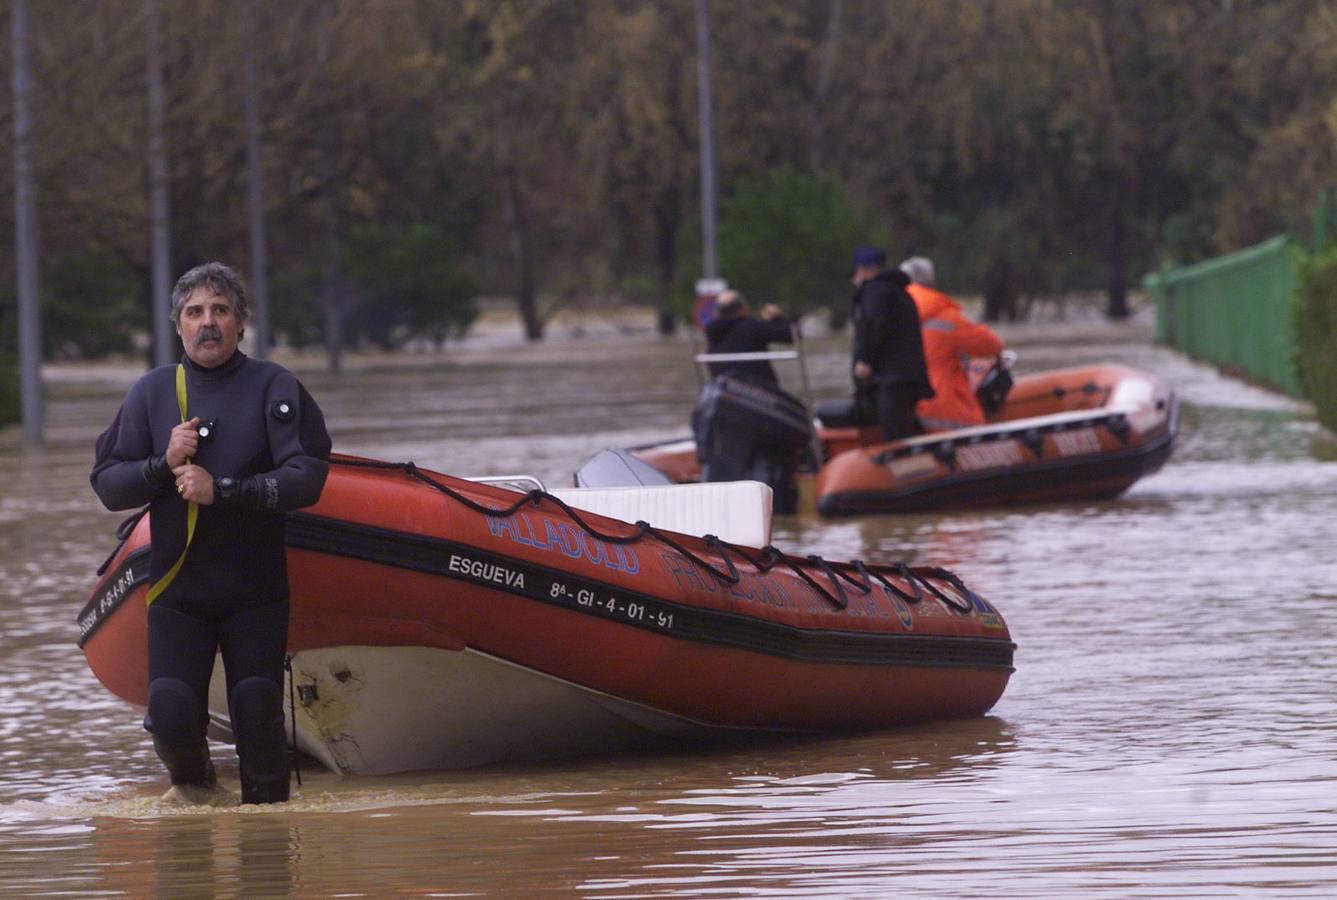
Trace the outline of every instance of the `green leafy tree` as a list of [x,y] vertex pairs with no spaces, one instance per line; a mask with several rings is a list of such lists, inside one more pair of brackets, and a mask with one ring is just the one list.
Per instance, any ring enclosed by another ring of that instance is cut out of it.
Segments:
[[1302,386],[1315,405],[1319,421],[1330,430],[1337,431],[1337,244],[1330,243],[1327,248],[1316,254],[1300,254],[1299,281],[1293,300],[1291,321],[1295,368]]
[[44,275],[43,332],[44,352],[47,357],[82,358],[129,353],[134,350],[134,336],[148,327],[145,305],[143,280],[132,270],[107,253],[84,253],[49,269]]
[[269,296],[271,304],[271,327],[275,335],[281,335],[290,346],[299,349],[319,345],[324,337],[322,311],[320,304],[320,274],[315,268],[300,272],[290,268],[278,272],[269,279]]
[[348,338],[364,338],[384,348],[397,348],[410,338],[428,337],[439,345],[449,336],[463,335],[478,315],[475,282],[460,267],[452,241],[442,229],[426,222],[403,225],[362,225],[351,230],[344,242],[340,268],[356,287],[359,298],[348,319]]
[[885,243],[885,234],[874,215],[850,200],[841,182],[834,177],[810,174],[785,165],[764,174],[740,180],[733,195],[721,204],[719,255],[722,275],[756,304],[773,301],[794,315],[825,307],[831,310],[835,321],[843,322],[847,304],[851,251],[862,243]]

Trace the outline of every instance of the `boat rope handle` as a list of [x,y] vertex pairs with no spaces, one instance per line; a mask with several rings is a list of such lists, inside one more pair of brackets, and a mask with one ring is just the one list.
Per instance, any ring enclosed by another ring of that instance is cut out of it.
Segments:
[[[717,536],[712,534],[706,534],[703,539],[709,548],[716,549],[717,547],[721,558],[725,563],[732,577],[731,584],[736,584],[742,578],[733,562],[729,558],[724,541]],[[684,552],[680,548],[680,552]]]
[[[835,590],[837,599],[831,599],[840,611],[848,608],[848,598],[843,587],[838,578],[836,573],[831,564],[819,555],[814,554],[807,557],[809,563],[820,568],[827,576]],[[811,578],[804,578],[811,584],[815,585]]]
[[[335,459],[330,463],[354,467],[399,470],[427,484],[470,509],[489,517],[508,518],[527,504],[540,505],[545,499],[554,502],[583,530],[597,539],[616,544],[631,544],[648,536],[656,539],[694,564],[731,586],[739,583],[741,575],[729,556],[732,551],[764,575],[781,563],[837,609],[846,610],[849,601],[840,582],[840,578],[867,594],[874,580],[905,601],[918,604],[924,597],[923,586],[954,609],[967,614],[971,608],[969,600],[965,605],[936,588],[929,579],[935,577],[945,579],[969,598],[975,596],[955,574],[941,567],[912,567],[901,561],[890,566],[915,591],[911,595],[878,572],[871,570],[860,560],[834,564],[818,555],[809,555],[807,561],[825,572],[836,590],[834,594],[817,581],[788,554],[771,544],[762,549],[762,558],[756,558],[744,548],[712,535],[704,535],[707,545],[718,551],[727,570],[722,571],[644,520],[637,521],[633,532],[623,535],[605,534],[587,523],[576,510],[560,498],[541,490],[529,491],[508,507],[499,509],[481,504],[423,473],[413,462],[399,463],[370,460]],[[120,523],[116,533],[122,544],[148,509],[147,505]],[[861,576],[858,581],[847,572],[852,567]],[[117,551],[113,551],[101,568],[106,567]]]
[[[920,579],[906,563],[896,563],[892,565],[904,581],[914,589],[914,594],[908,593],[879,573],[868,569],[864,562],[856,559],[849,564],[862,576],[863,584],[859,585],[866,594],[871,588],[871,583],[874,579],[896,596],[909,603],[916,604],[922,601],[924,595]],[[853,583],[854,579],[842,572],[842,576]]]
[[[196,528],[199,507],[195,501],[188,501],[186,539],[180,555],[169,570],[149,588],[146,598],[146,605],[151,605],[172,582],[178,574],[183,565]],[[182,423],[187,421],[187,401],[186,380],[184,364],[178,364],[176,372],[176,396]],[[191,457],[186,457],[186,463],[191,462]]]
[[[507,518],[529,504],[537,506],[546,500],[557,505],[584,531],[597,539],[616,544],[631,544],[648,536],[654,538],[730,586],[740,583],[741,575],[729,557],[730,552],[738,555],[763,574],[782,562],[797,576],[837,609],[847,609],[848,600],[838,576],[845,577],[838,567],[852,564],[833,564],[815,555],[808,558],[809,563],[820,568],[828,575],[835,593],[823,586],[787,554],[772,545],[763,548],[764,559],[756,559],[742,548],[713,535],[705,535],[707,545],[718,551],[727,569],[722,571],[644,520],[638,521],[631,533],[618,535],[603,533],[585,521],[579,512],[559,497],[540,489],[528,491],[508,507],[496,508],[482,504],[424,473],[412,461],[401,463],[372,460],[336,459],[331,463],[353,467],[398,470],[429,485],[468,508],[489,517]],[[929,584],[924,576],[945,573],[955,585],[965,590],[958,577],[944,569],[914,569],[900,562],[895,567],[901,576],[917,590],[915,595],[908,594],[880,576],[874,576],[898,595],[910,602],[918,602],[923,596],[918,584],[923,583],[955,608],[962,609],[958,603]]]
[[[352,467],[398,470],[428,485],[472,510],[489,517],[508,518],[528,504],[539,505],[546,499],[557,505],[584,531],[597,539],[616,544],[630,544],[651,536],[724,583],[737,585],[742,575],[728,555],[733,552],[763,574],[781,563],[837,609],[845,610],[849,600],[840,581],[845,580],[867,594],[871,586],[870,577],[910,603],[918,603],[922,598],[921,584],[954,609],[967,614],[971,608],[969,599],[965,605],[935,587],[928,578],[937,577],[946,580],[972,600],[974,595],[954,573],[940,567],[911,567],[902,562],[891,565],[915,591],[914,595],[908,594],[879,573],[868,569],[863,562],[833,563],[817,555],[807,556],[807,563],[824,571],[836,593],[823,586],[788,554],[771,544],[763,548],[761,559],[754,557],[748,550],[713,535],[703,536],[707,545],[718,552],[725,567],[724,571],[708,562],[662,531],[643,520],[636,522],[634,532],[620,535],[603,533],[585,521],[576,510],[560,498],[541,490],[530,490],[508,507],[496,508],[481,504],[424,473],[412,462],[399,463],[372,460],[334,459],[330,463]],[[122,521],[115,530],[122,545],[150,507],[145,506]],[[170,572],[151,588],[149,603],[166,587],[183,562],[185,550]],[[193,535],[193,516],[188,516],[187,548]],[[852,568],[860,574],[862,581],[854,580],[846,570]],[[289,657],[286,664],[290,675],[290,692],[294,690]],[[119,546],[99,570],[99,575],[119,550]],[[198,507],[191,502],[192,513]]]
[[118,543],[97,569],[95,574],[99,577],[104,574],[137,524],[150,509],[148,504],[126,517],[116,528],[115,533]]
[[914,588],[915,592],[913,596],[908,595],[898,589],[887,581],[887,586],[909,603],[920,603],[924,597],[923,586],[928,585],[928,581],[914,569],[901,561],[893,566],[908,584]]
[[[917,575],[924,586],[936,597],[952,608],[964,614],[971,612],[975,595],[958,576],[948,570],[938,567],[926,567],[918,571]],[[964,595],[965,599],[960,601],[943,592],[923,575],[939,578],[949,583]]]
[[867,594],[871,591],[872,585],[872,581],[869,573],[861,560],[852,560],[850,563],[860,575],[859,579],[854,578],[847,572],[838,572],[839,576],[859,590],[861,594]]
[[288,677],[290,711],[292,719],[291,733],[292,737],[292,763],[296,778],[297,786],[302,786],[302,780],[300,768],[296,714],[296,694],[295,677],[292,664],[293,654],[288,652],[284,659],[284,668]]
[[849,579],[835,567],[841,564],[832,564],[818,555],[811,555],[806,559],[810,564],[822,568],[829,577],[837,593],[832,593],[815,580],[805,569],[795,563],[792,557],[772,545],[762,548],[763,558],[759,559],[753,557],[745,548],[716,539],[722,547],[737,554],[763,574],[769,571],[782,562],[797,576],[807,583],[812,589],[838,609],[843,610],[848,607],[848,599],[837,579],[837,575]]
[[848,601],[835,578],[830,564],[817,555],[808,556],[809,563],[823,567],[829,576],[838,593],[833,594],[816,581],[805,569],[795,563],[793,558],[771,544],[762,549],[763,559],[758,559],[753,557],[745,548],[717,539],[721,546],[741,557],[761,573],[766,573],[781,563],[785,564],[791,572],[803,580],[817,593],[838,609],[843,610],[847,607]]

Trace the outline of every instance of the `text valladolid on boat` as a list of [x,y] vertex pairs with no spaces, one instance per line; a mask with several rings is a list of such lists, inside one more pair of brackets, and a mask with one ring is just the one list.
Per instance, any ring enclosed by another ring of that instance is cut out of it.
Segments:
[[[998,611],[946,569],[795,558],[769,544],[771,489],[753,482],[710,485],[522,492],[396,464],[336,455],[320,503],[288,518],[288,553],[291,589],[289,724],[298,748],[343,774],[369,774],[545,758],[767,732],[835,732],[984,714],[1000,698],[1012,671],[1014,644]],[[148,700],[145,645],[149,521],[128,519],[121,544],[104,566],[79,619],[82,647],[95,674],[113,693],[139,708]],[[229,735],[220,661],[210,694],[215,737]]]
[[[877,425],[856,423],[850,401],[827,402],[817,405],[817,433],[824,463],[816,470],[816,510],[827,515],[887,513],[1116,497],[1141,478],[1158,470],[1171,454],[1178,427],[1178,403],[1172,391],[1151,374],[1122,365],[1104,364],[1063,369],[1019,377],[983,425],[883,443]],[[678,483],[695,481],[701,472],[695,442],[686,439],[630,449],[630,453]],[[754,403],[736,414],[761,417],[767,412]],[[769,427],[760,417],[757,427]]]

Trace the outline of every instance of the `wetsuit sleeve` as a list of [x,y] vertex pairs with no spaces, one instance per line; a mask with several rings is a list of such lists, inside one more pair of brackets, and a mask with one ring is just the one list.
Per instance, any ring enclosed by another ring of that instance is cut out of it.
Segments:
[[96,443],[94,465],[89,478],[93,489],[104,505],[111,510],[127,509],[149,503],[174,483],[173,475],[166,463],[165,456],[154,452],[147,402],[147,389],[144,381],[140,381],[131,390],[110,427],[99,436]]
[[275,468],[239,480],[235,496],[224,496],[218,489],[219,479],[215,479],[215,493],[219,503],[272,512],[288,512],[314,504],[318,500],[328,473],[331,443],[320,407],[291,373],[284,372],[271,382],[265,398],[265,419],[270,452]]
[[762,320],[764,336],[767,343],[778,343],[791,344],[793,339],[790,320],[781,317],[771,320]]

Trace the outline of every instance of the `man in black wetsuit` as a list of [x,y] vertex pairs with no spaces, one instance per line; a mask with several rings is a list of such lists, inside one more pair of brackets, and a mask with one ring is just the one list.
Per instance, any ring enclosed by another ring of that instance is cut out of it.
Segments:
[[285,513],[317,502],[326,478],[331,444],[320,408],[292,374],[275,363],[249,358],[237,349],[248,313],[244,283],[230,267],[210,262],[184,273],[172,291],[172,317],[186,353],[180,365],[152,369],[131,388],[111,426],[98,439],[90,482],[101,501],[112,510],[148,504],[151,523],[150,588],[148,598],[148,713],[144,723],[174,785],[210,789],[217,783],[206,740],[208,689],[217,648],[222,651],[231,721],[239,755],[242,803],[283,802],[289,797],[288,753],[283,727],[282,684],[288,625],[288,586],[285,549]]
[[[795,478],[799,452],[807,445],[803,435],[786,437],[763,418],[738,416],[736,407],[724,402],[720,392],[730,393],[738,402],[766,407],[784,403],[777,398],[784,397],[792,404],[802,405],[785,395],[769,360],[739,360],[707,363],[713,380],[704,390],[692,417],[704,482],[759,480],[772,487],[774,511],[785,515],[797,510],[798,493]],[[793,343],[791,324],[777,305],[765,303],[758,318],[751,315],[746,299],[737,291],[727,290],[717,297],[712,318],[705,327],[709,354],[765,352],[772,343]],[[748,383],[726,389],[719,376]],[[749,387],[756,384],[762,391]]]
[[920,322],[915,302],[905,289],[911,280],[899,268],[885,269],[885,252],[875,247],[860,247],[854,255],[852,323],[854,328],[852,373],[857,394],[871,401],[886,442],[908,437],[922,431],[915,413],[916,402],[934,396],[927,372]]

